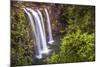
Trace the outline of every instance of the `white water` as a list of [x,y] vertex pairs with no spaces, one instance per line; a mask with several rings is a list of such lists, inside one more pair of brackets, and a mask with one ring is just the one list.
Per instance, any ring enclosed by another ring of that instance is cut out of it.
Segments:
[[[41,11],[38,9],[34,10],[30,8],[23,8],[26,13],[27,14],[31,24],[32,28],[33,35],[35,36],[35,40],[36,48],[35,47],[36,51],[35,49],[36,53],[36,58],[41,59],[43,58],[43,55],[41,54],[49,54],[50,50],[51,49],[48,49],[46,35],[46,33],[45,29],[46,31],[44,21]],[[50,22],[49,15],[47,11],[47,9],[45,9],[46,17],[47,17],[47,21],[46,21],[48,26],[49,40],[49,42],[48,43],[51,44],[54,42],[52,35],[51,27]]]
[[38,9],[36,10],[40,18],[43,31],[45,37],[46,37],[45,30],[44,22],[42,14],[40,10]]
[[40,10],[38,9],[36,10],[40,19],[41,23],[42,30],[43,32],[44,40],[43,40],[46,44],[42,44],[43,48],[42,53],[44,54],[48,54],[50,50],[48,50],[47,43],[46,39],[46,35],[45,32],[46,34],[45,29],[44,22],[42,14]]
[[47,21],[48,33],[49,37],[48,35],[49,41],[48,42],[49,44],[53,44],[54,40],[53,40],[51,27],[50,19],[49,14],[46,8],[44,8],[44,10],[46,14]]
[[[44,54],[42,53],[47,54],[48,54],[49,51],[47,46],[46,39],[43,33],[44,33],[42,27],[43,29],[42,24],[42,23],[40,19],[41,16],[40,13],[38,13],[35,11],[29,8],[26,9],[29,10],[32,14],[33,15],[36,26],[37,31],[36,29],[37,33],[38,35],[39,33],[39,38],[40,42],[39,40],[40,44],[41,47],[38,47],[42,49],[38,49],[41,54]],[[40,58],[39,54],[38,56],[35,57]],[[40,14],[40,18],[39,16]],[[42,18],[41,17],[41,19],[42,19]]]
[[[33,20],[32,15],[24,8],[23,8],[26,13],[28,16],[30,20],[32,26],[32,30],[35,36],[36,42],[35,42],[37,47],[35,48],[37,48],[36,51],[36,56],[39,60],[40,59],[42,58],[41,49],[40,41],[39,37],[39,33],[37,32],[38,28],[36,25],[35,27],[35,24]],[[35,28],[36,26],[37,28]]]

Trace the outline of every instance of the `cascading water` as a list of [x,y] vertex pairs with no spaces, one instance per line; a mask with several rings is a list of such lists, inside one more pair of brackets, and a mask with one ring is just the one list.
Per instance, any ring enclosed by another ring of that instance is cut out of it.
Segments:
[[[46,30],[45,32],[46,28],[45,30],[44,20],[41,12],[39,9],[34,10],[30,8],[23,8],[27,15],[28,15],[32,28],[33,35],[35,36],[35,40],[36,48],[35,47],[36,51],[35,49],[36,53],[36,58],[40,59],[44,57],[43,56],[42,54],[47,54],[45,55],[49,54],[50,50],[50,48],[49,50],[47,45],[46,34]],[[47,11],[47,9],[45,9],[46,17],[47,17],[47,21],[46,21],[48,26],[49,40],[50,41],[47,43],[51,44],[54,42],[52,35],[50,22],[49,15]]]
[[40,59],[41,57],[42,59],[41,48],[39,36],[38,27],[34,22],[32,15],[24,8],[23,8],[26,13],[28,16],[30,20],[32,26],[32,30],[35,36],[36,42],[35,41],[36,45],[36,49],[37,47],[36,52],[36,57]]
[[48,36],[49,34],[48,38],[48,42],[49,44],[53,44],[54,40],[53,40],[51,27],[49,14],[46,8],[44,8],[44,9],[46,16],[47,20],[48,32]]
[[43,30],[44,40],[43,40],[46,44],[42,44],[43,48],[42,52],[46,54],[48,54],[48,53],[50,50],[47,51],[47,44],[46,38],[45,29],[43,17],[41,11],[37,9],[38,10],[36,10],[39,16],[40,17],[42,30]]

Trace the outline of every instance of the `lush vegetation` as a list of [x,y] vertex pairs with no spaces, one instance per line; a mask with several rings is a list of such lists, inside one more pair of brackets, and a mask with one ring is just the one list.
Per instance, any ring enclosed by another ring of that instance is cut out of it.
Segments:
[[[59,17],[56,19],[51,15],[54,19],[51,21],[53,21],[52,25],[55,27],[51,30],[53,30],[53,35],[54,33],[55,37],[59,35],[57,34],[60,33],[61,37],[59,45],[58,43],[59,47],[58,50],[53,52],[50,56],[42,60],[43,65],[44,64],[60,63],[81,62],[90,61],[94,61],[95,59],[95,7],[93,6],[89,6],[71,5],[59,5],[53,4],[55,5],[51,5],[50,4],[51,8],[55,7],[59,7]],[[15,2],[17,3],[12,3],[11,8],[11,62],[12,60],[11,64],[14,65],[31,65],[36,63],[36,61],[34,59],[34,47],[35,43],[34,42],[34,38],[32,38],[32,29],[28,19],[27,16],[23,10],[18,7],[20,6],[31,5],[31,7],[34,3],[23,3]],[[56,31],[55,33],[55,29],[59,29]],[[44,6],[47,4],[43,4]],[[57,15],[56,13],[53,15]],[[63,27],[59,27],[60,25]],[[51,10],[53,11],[55,9]],[[57,26],[58,24],[59,26]]]
[[12,14],[11,19],[11,48],[12,46],[11,51],[12,56],[11,54],[12,57],[11,60],[12,65],[23,65],[32,64],[32,59],[34,51],[34,41],[31,36],[32,36],[31,31],[30,24],[28,23],[28,19],[26,18],[23,10],[12,8],[11,16]]
[[66,32],[66,33],[62,39],[61,38],[60,48],[59,46],[60,50],[58,52],[54,52],[51,57],[47,58],[46,61],[48,63],[63,63],[68,62],[66,63],[75,62],[79,62],[90,61],[94,61],[95,59],[95,32],[94,13],[95,13],[94,10],[95,10],[94,7],[90,6],[80,6],[70,5],[66,5],[68,6],[64,6],[62,16],[61,14],[61,19],[65,20],[68,25],[67,25],[65,30]]
[[69,34],[65,36],[64,37],[61,41],[61,44],[59,52],[55,53],[55,51],[50,58],[47,58],[47,62],[50,63],[62,63],[77,62],[92,61],[94,61],[95,57],[95,53],[94,42],[94,34],[82,33],[82,32],[78,30],[76,33]]

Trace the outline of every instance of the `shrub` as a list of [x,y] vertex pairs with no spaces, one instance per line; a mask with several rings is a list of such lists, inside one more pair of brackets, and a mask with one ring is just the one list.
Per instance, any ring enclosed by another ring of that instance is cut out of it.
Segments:
[[61,40],[60,51],[57,53],[53,53],[51,57],[49,58],[47,58],[47,63],[64,63],[79,62],[90,61],[94,61],[95,59],[95,49],[94,45],[95,47],[94,42],[94,34],[82,33],[81,32],[79,29],[76,33],[73,33],[68,35],[68,34],[64,36],[65,37]]
[[34,41],[31,36],[32,36],[32,33],[30,24],[23,10],[14,8],[15,7],[12,7],[11,18],[11,54],[12,58],[11,59],[11,63],[13,66],[16,65],[28,65],[32,64],[33,60],[33,57],[34,53],[33,55],[34,51]]

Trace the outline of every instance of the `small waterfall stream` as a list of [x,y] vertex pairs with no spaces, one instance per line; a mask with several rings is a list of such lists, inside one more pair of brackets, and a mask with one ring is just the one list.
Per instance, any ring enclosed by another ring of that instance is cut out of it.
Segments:
[[44,8],[44,10],[46,14],[47,23],[48,29],[48,36],[49,34],[48,38],[48,42],[49,44],[53,44],[54,40],[53,40],[51,27],[49,14],[46,8]]
[[[35,55],[37,59],[42,59],[43,58],[43,54],[48,55],[51,50],[51,49],[48,48],[48,44],[53,44],[54,40],[53,40],[51,27],[49,14],[46,8],[44,9],[46,16],[46,20],[48,28],[47,27],[48,35],[49,36],[46,36],[46,31],[45,27],[44,20],[42,13],[39,9],[34,10],[30,8],[23,8],[29,19],[32,27],[32,31],[35,38]],[[46,37],[50,38],[49,39],[47,44],[47,38]]]

